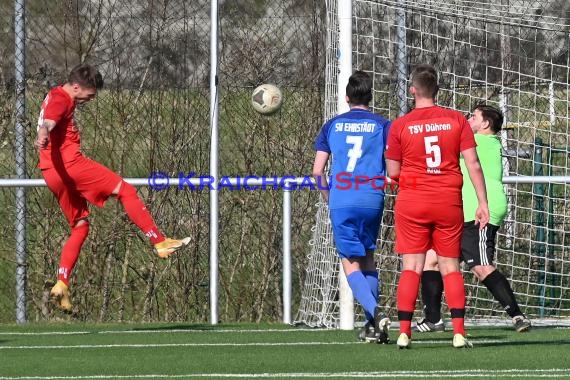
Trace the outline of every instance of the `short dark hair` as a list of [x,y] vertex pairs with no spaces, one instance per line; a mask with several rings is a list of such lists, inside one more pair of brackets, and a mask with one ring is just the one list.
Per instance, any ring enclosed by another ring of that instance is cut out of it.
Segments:
[[370,76],[366,73],[360,70],[354,72],[350,77],[348,83],[346,87],[346,94],[349,98],[349,102],[354,105],[364,105],[368,106],[372,99],[372,80]]
[[492,131],[496,134],[501,131],[504,120],[504,117],[501,111],[495,107],[484,104],[477,104],[473,109],[473,111],[478,110],[480,111],[483,119],[488,122],[490,127]]
[[68,83],[72,84],[75,83],[83,87],[93,89],[101,89],[104,83],[102,76],[98,70],[94,67],[90,65],[86,64],[79,64],[73,68],[69,74],[68,79]]
[[438,77],[437,72],[433,66],[426,64],[422,64],[415,67],[411,74],[411,86],[415,87],[417,91],[419,96],[427,98],[435,99],[436,96],[439,89],[438,82]]

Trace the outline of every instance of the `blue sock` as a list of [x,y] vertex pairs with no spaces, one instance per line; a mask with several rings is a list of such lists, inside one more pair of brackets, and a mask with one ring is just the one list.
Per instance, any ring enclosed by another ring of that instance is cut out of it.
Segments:
[[363,308],[367,319],[372,321],[374,313],[374,310],[377,305],[376,299],[375,299],[373,294],[365,277],[361,271],[356,271],[347,276],[348,283],[353,293],[354,298],[358,301]]
[[364,275],[373,295],[377,302],[378,304],[379,296],[379,275],[377,271],[362,271],[363,275]]

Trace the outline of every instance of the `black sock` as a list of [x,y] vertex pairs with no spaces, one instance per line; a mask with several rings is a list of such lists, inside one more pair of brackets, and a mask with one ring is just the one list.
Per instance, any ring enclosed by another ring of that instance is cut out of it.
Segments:
[[485,278],[482,282],[487,287],[494,297],[502,306],[511,318],[522,314],[514,295],[513,291],[508,281],[504,275],[497,270],[495,270]]
[[429,322],[436,323],[441,319],[441,308],[443,288],[443,282],[442,277],[439,271],[423,271],[421,279],[421,294],[425,317]]

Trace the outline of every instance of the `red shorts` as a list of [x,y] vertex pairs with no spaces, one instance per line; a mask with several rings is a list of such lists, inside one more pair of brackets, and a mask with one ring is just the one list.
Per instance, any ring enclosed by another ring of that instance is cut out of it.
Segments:
[[122,181],[120,176],[106,167],[88,158],[83,157],[73,162],[65,165],[42,170],[42,174],[49,189],[54,193],[63,212],[67,220],[71,227],[75,226],[77,221],[86,218],[89,214],[87,202],[91,203],[99,207],[103,206],[108,198]]
[[432,247],[438,255],[446,257],[460,258],[461,242],[464,220],[462,206],[458,205],[436,204],[424,202],[413,203],[396,201],[395,210],[395,226],[396,236],[395,249],[398,254],[412,254],[425,253]]

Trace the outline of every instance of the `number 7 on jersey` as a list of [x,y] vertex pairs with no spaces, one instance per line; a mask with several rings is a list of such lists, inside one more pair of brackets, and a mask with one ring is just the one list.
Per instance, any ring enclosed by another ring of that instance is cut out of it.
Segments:
[[354,171],[357,161],[361,157],[363,152],[362,150],[363,136],[348,135],[346,138],[346,143],[353,146],[348,151],[347,155],[349,159],[347,164],[346,171],[350,173]]

